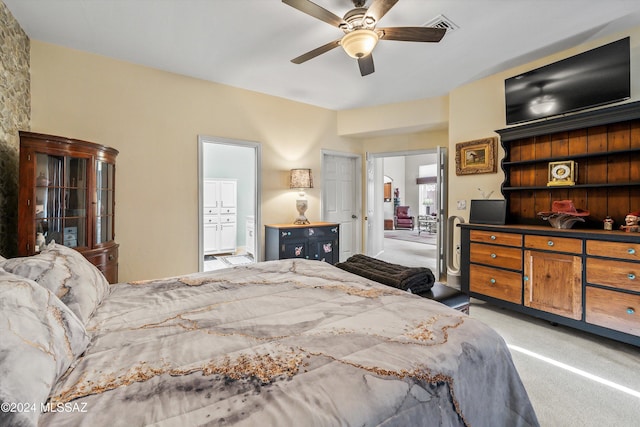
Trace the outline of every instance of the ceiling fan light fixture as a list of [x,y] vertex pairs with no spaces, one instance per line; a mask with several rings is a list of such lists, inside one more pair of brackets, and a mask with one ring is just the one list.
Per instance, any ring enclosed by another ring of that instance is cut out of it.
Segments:
[[368,56],[375,47],[379,39],[378,35],[375,31],[367,29],[358,29],[344,35],[340,43],[347,54],[351,57],[356,59]]
[[550,95],[543,95],[535,98],[530,102],[529,107],[532,112],[537,115],[548,114],[556,107],[556,100]]

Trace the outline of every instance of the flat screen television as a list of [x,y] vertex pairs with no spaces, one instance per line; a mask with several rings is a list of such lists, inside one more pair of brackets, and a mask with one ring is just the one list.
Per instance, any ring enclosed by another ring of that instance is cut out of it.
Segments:
[[630,98],[630,38],[628,37],[591,50],[505,80],[506,121],[508,125],[559,115],[570,112],[624,100]]

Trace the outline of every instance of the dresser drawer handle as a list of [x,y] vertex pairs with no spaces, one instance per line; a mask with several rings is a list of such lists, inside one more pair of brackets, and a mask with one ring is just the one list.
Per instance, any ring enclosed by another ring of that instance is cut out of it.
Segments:
[[491,253],[490,256],[490,257],[494,259],[498,257],[497,256],[495,253]]
[[495,235],[491,235],[490,238],[492,240],[496,240],[497,237]]
[[497,281],[493,278],[491,278],[490,281],[491,284],[495,284],[496,282]]
[[547,245],[551,247],[552,246],[554,246],[554,242],[551,240],[550,239],[547,243]]
[[634,248],[630,248],[627,250],[628,254],[632,255],[636,253],[634,252],[636,252]]
[[635,313],[635,312],[634,308],[630,307],[629,306],[626,310],[626,313],[630,315],[636,314]]
[[635,280],[636,277],[634,273],[629,273],[627,276],[629,280]]

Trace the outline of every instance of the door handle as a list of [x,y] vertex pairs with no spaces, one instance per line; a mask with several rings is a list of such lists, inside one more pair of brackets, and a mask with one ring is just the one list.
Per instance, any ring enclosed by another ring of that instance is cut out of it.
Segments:
[[357,216],[352,214],[351,218],[353,219],[357,219]]

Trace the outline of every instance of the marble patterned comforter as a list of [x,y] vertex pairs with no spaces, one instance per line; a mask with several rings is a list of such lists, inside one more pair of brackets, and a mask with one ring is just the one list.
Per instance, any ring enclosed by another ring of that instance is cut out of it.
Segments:
[[92,342],[52,389],[48,404],[53,410],[40,415],[39,426],[196,426],[200,425],[267,426],[526,426],[539,424],[504,341],[489,327],[441,304],[376,283],[321,262],[301,260],[281,260],[173,278],[113,285],[85,327]]

